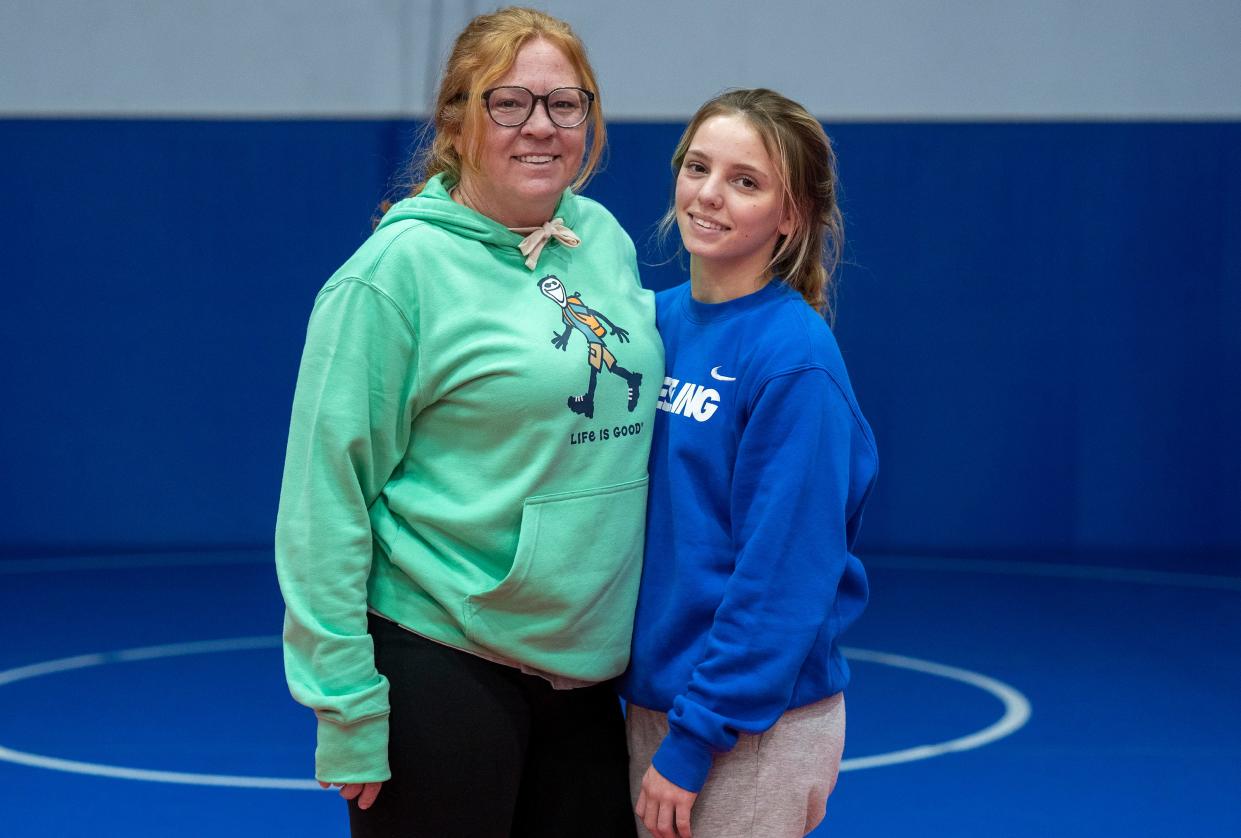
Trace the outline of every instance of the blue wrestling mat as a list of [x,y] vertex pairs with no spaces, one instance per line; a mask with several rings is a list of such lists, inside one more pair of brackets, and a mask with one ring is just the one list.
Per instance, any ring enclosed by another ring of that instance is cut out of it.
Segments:
[[[1241,834],[1241,818],[1232,802],[1241,781],[1241,727],[1235,715],[1241,680],[1235,661],[1241,645],[1241,579],[1210,567],[1119,569],[1071,564],[873,557],[868,560],[874,594],[869,612],[847,638],[855,672],[848,699],[846,763],[824,824],[813,835],[936,836],[1229,836]],[[307,838],[347,835],[344,805],[308,779],[313,756],[313,718],[287,696],[279,653],[281,607],[269,553],[257,552],[15,559],[0,564],[0,720],[0,833],[7,837],[291,835]]]

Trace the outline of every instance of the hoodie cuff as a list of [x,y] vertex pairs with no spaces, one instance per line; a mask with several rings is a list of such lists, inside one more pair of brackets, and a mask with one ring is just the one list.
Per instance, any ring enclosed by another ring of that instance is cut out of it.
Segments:
[[338,783],[386,782],[391,776],[388,759],[389,717],[385,714],[365,719],[349,725],[342,725],[320,718],[318,724],[315,777],[321,782]]
[[713,762],[713,754],[710,749],[673,727],[661,744],[652,759],[652,763],[659,773],[673,783],[690,792],[698,793],[704,784]]

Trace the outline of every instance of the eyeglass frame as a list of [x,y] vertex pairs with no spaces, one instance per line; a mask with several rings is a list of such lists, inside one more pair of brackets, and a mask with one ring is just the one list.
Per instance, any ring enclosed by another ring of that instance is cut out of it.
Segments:
[[[537,105],[541,101],[550,122],[558,128],[571,129],[582,125],[589,119],[596,97],[595,93],[577,86],[564,86],[555,88],[543,95],[537,95],[527,88],[519,85],[501,85],[481,92],[480,97],[484,102],[485,109],[490,119],[497,125],[501,127],[519,127],[525,124],[533,114]],[[509,125],[499,122],[491,112],[489,98],[495,91],[506,88],[521,89],[531,96],[531,103],[527,114],[520,122]],[[561,125],[552,117],[548,103],[549,97],[561,90],[573,90],[578,91],[586,96],[586,105],[582,120],[570,126]]]

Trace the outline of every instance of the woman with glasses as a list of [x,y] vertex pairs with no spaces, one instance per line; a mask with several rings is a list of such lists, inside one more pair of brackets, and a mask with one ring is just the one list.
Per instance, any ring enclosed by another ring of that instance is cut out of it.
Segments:
[[604,127],[594,76],[581,43],[564,22],[532,10],[509,8],[475,18],[458,37],[445,68],[418,184],[387,210],[371,236],[319,292],[311,315],[294,403],[277,526],[277,565],[286,607],[284,662],[292,694],[318,715],[317,779],[342,790],[354,836],[632,836],[623,723],[611,681],[626,667],[641,559],[651,425],[663,367],[652,296],[639,285],[633,244],[606,209],[572,191],[587,181],[603,149]]

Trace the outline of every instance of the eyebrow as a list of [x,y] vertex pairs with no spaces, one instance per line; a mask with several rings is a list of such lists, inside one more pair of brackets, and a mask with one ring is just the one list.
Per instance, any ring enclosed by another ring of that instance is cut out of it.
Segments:
[[[766,171],[745,163],[741,163],[733,165],[732,170],[753,173],[765,177],[773,177],[772,174]],[[686,160],[692,156],[700,158],[708,162],[712,161],[711,156],[697,148],[691,147],[685,154]]]

